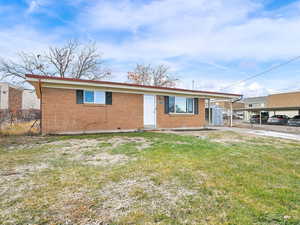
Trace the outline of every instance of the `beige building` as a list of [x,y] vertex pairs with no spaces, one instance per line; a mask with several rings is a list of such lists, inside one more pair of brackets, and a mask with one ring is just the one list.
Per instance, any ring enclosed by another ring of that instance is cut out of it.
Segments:
[[[252,115],[258,114],[258,112],[253,109],[265,108],[267,105],[267,96],[262,96],[260,97],[254,97],[246,98],[243,100],[244,106],[243,108],[246,109],[250,109],[247,111],[243,111],[243,119],[248,122]],[[242,109],[241,107],[240,109]],[[235,110],[237,110],[236,108]]]
[[252,115],[256,115],[262,112],[268,112],[269,116],[278,115],[285,115],[291,118],[296,115],[300,115],[300,91],[298,92],[293,92],[274,94],[266,96],[259,97],[247,98],[243,99],[244,107],[242,108],[234,109],[235,112],[244,112],[244,120],[248,122]]
[[40,108],[40,101],[37,96],[35,92],[35,90],[28,89],[24,89],[22,95],[22,109],[25,110],[37,109],[38,111]]
[[285,93],[275,94],[268,96],[267,101],[267,107],[272,108],[282,108],[281,110],[277,110],[276,113],[277,114],[281,114],[286,115],[290,117],[292,117],[296,115],[300,115],[300,91],[298,92],[293,92]]

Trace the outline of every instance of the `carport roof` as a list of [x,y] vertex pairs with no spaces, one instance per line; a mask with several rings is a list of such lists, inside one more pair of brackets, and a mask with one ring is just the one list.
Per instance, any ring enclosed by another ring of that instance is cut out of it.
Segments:
[[292,107],[269,107],[253,108],[244,108],[234,109],[234,111],[252,111],[250,112],[257,111],[285,111],[300,110],[300,106],[296,106]]

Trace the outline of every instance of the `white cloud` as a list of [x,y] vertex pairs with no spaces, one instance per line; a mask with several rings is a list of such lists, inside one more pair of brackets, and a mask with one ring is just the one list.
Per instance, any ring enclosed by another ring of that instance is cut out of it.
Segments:
[[[155,64],[163,63],[169,65],[175,74],[179,71],[189,71],[196,63],[219,69],[221,74],[244,74],[237,80],[241,80],[247,76],[240,71],[242,67],[249,71],[259,70],[264,62],[270,63],[274,60],[283,60],[300,54],[300,1],[275,11],[264,11],[263,5],[259,4],[257,0],[156,0],[144,2],[136,0],[95,0],[91,1],[75,0],[66,0],[63,4],[70,4],[74,7],[80,5],[77,19],[68,21],[64,27],[50,28],[48,33],[40,32],[38,28],[34,28],[34,20],[30,17],[32,24],[28,24],[20,18],[17,22],[21,23],[8,28],[0,30],[0,55],[13,57],[13,53],[21,50],[28,51],[41,51],[50,44],[63,42],[66,36],[85,37],[98,41],[100,50],[104,53],[104,58],[110,60],[112,67],[117,69],[116,78],[122,79],[122,74],[126,75],[128,68],[132,68],[135,62],[141,62]],[[228,79],[216,80],[209,79],[213,74],[204,75],[199,66],[199,73],[194,71],[188,74],[178,74],[184,81],[180,86],[191,88],[191,79],[201,79],[202,84],[198,88],[217,91],[234,82],[234,78],[229,75]],[[27,16],[32,16],[36,13],[47,13],[53,19],[59,18],[58,12],[52,9],[63,3],[51,0],[28,0]],[[241,83],[229,91],[251,95],[257,95],[272,92],[266,85],[278,88],[276,84],[252,82],[248,83]],[[254,62],[254,66],[231,66],[232,61],[234,65],[245,62]],[[112,39],[101,37],[108,35],[113,35]],[[177,60],[170,60],[170,58],[181,58]],[[44,22],[35,20],[40,25]],[[293,83],[291,77],[288,83]],[[256,66],[253,70],[248,68]]]
[[[145,4],[138,4],[134,1],[125,0],[121,1],[101,1],[85,10],[80,18],[88,28],[95,31],[112,30],[122,30],[132,32],[133,38],[118,45],[108,46],[113,57],[130,57],[137,58],[141,57],[150,59],[186,55],[207,60],[228,60],[253,59],[263,61],[275,59],[283,59],[300,53],[300,47],[298,43],[300,39],[300,14],[292,17],[266,17],[260,16],[255,18],[251,15],[255,13],[263,15],[261,5],[256,4],[249,0],[230,0],[226,1],[218,0],[205,1],[201,0],[192,0],[188,1],[178,0],[169,0],[155,1]],[[289,11],[284,8],[284,12]],[[300,13],[300,7],[297,12]]]
[[[54,0],[26,0],[28,6],[26,12],[27,14],[40,13],[49,13],[48,7],[49,8],[50,8],[49,6],[57,4],[59,4],[59,2]],[[52,14],[55,13],[54,11]]]
[[[144,26],[159,26],[165,31],[169,30],[170,27],[164,25],[170,25],[174,28],[173,22],[179,22],[190,27],[194,25],[202,25],[203,28],[208,25],[221,24],[225,24],[229,22],[236,22],[235,19],[244,19],[246,14],[259,6],[248,0],[231,0],[225,3],[221,0],[205,1],[207,0],[191,0],[187,1],[181,0],[172,0],[152,1],[149,3],[139,4],[135,1],[123,0],[118,0],[116,1],[98,1],[98,3],[88,8],[84,15],[90,15],[89,20],[89,24],[96,29],[99,28],[134,30],[138,29]],[[181,28],[179,24],[175,24]],[[224,11],[224,6],[226,7]]]
[[[246,82],[236,83],[228,81],[222,81],[221,84],[219,80],[203,79],[205,80],[201,80],[201,82],[196,82],[195,85],[195,89],[211,91],[228,92],[238,94],[243,94],[245,98],[246,97],[252,97],[263,96],[268,95],[274,93],[274,90],[265,87],[259,83],[254,81],[255,82],[245,83]],[[225,89],[224,88],[229,86],[232,85],[229,89]],[[186,88],[191,88],[191,86],[187,86]]]
[[34,0],[32,1],[30,1],[29,6],[27,10],[28,13],[33,13],[39,6],[38,1]]
[[7,58],[14,58],[17,52],[23,51],[32,52],[38,52],[43,51],[51,44],[55,43],[58,39],[57,35],[46,34],[38,31],[30,27],[26,26],[16,26],[9,29],[0,29],[0,56]]
[[[80,25],[92,33],[111,31],[125,31],[131,33],[131,37],[117,43],[110,41],[103,42],[99,45],[105,56],[120,62],[125,61],[150,62],[154,64],[161,62],[170,62],[168,58],[179,57],[183,59],[170,65],[179,70],[190,70],[186,62],[190,60],[206,64],[224,71],[242,75],[238,80],[245,78],[247,74],[242,71],[236,72],[242,68],[234,68],[222,65],[232,62],[253,62],[252,69],[247,66],[246,71],[264,70],[263,63],[269,63],[275,60],[285,60],[300,54],[300,47],[299,43],[300,37],[300,1],[274,11],[264,11],[263,5],[251,0],[213,0],[209,1],[199,0],[163,0],[137,4],[137,1],[119,0],[117,1],[99,1],[84,10],[80,17]],[[227,90],[236,93],[242,93],[248,96],[266,95],[275,91],[265,86],[280,88],[278,84],[260,83],[254,81],[241,83]],[[220,91],[225,87],[236,81],[230,77],[221,83],[218,79],[214,81],[207,79],[210,75],[202,76],[201,81],[206,85],[200,85],[201,89]],[[192,80],[185,77],[180,86],[190,88]],[[286,86],[293,83],[292,78],[287,78]],[[197,80],[197,71],[193,78]]]

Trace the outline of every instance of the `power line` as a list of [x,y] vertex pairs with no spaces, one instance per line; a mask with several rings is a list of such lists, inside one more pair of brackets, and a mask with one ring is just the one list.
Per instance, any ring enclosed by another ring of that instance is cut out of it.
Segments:
[[249,80],[263,75],[279,68],[299,59],[300,59],[300,56],[296,56],[298,57],[295,57],[287,61],[282,63],[269,68],[269,69],[266,70],[261,72],[248,77],[248,78],[239,81],[225,87],[220,90],[223,90],[228,89],[230,87],[235,86],[235,85]]

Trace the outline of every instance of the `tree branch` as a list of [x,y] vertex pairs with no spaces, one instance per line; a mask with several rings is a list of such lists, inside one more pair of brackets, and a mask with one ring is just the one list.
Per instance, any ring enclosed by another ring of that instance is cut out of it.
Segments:
[[110,77],[111,73],[109,69],[104,69],[104,63],[96,47],[95,43],[80,44],[76,41],[72,40],[62,47],[49,47],[48,51],[47,51],[42,54],[38,54],[21,52],[17,54],[16,60],[12,60],[0,58],[0,79],[7,79],[24,81],[25,77],[25,74],[36,74],[48,76],[73,77],[83,79],[87,79],[98,80]]
[[165,87],[172,87],[176,86],[176,82],[179,80],[169,73],[170,68],[169,67],[164,65],[160,65],[156,67],[154,67],[150,65],[137,64],[137,65],[133,72],[129,72],[128,75],[128,79],[129,81],[137,84],[148,85],[158,86]]

